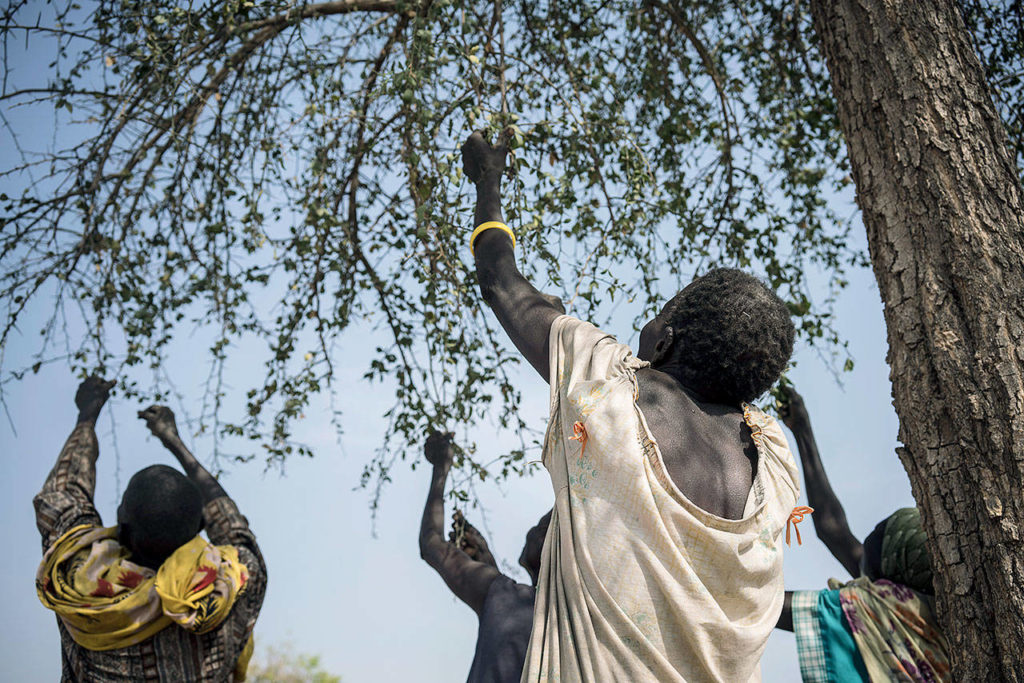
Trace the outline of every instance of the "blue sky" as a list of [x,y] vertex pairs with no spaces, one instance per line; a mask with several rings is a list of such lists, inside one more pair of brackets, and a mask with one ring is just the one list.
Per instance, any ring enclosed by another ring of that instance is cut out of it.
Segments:
[[[367,342],[367,330],[353,330],[340,357],[342,387],[338,404],[345,416],[346,431],[339,443],[324,401],[309,411],[298,435],[315,447],[314,459],[288,461],[283,473],[265,470],[260,462],[229,466],[222,483],[249,519],[269,565],[269,589],[256,633],[259,643],[293,642],[297,650],[321,655],[326,668],[350,683],[381,680],[450,681],[463,679],[473,656],[475,615],[450,594],[438,576],[418,557],[418,526],[429,475],[426,468],[396,467],[375,524],[371,522],[368,492],[357,489],[363,463],[381,442],[386,424],[381,415],[390,405],[390,393],[359,379],[373,345]],[[895,454],[897,423],[891,404],[881,305],[870,271],[857,271],[837,304],[837,322],[856,359],[856,369],[843,375],[841,388],[813,348],[798,347],[793,379],[807,399],[823,459],[855,533],[863,538],[887,512],[912,502],[905,473]],[[0,577],[8,587],[9,617],[0,628],[0,679],[52,681],[59,676],[59,646],[54,616],[38,604],[32,581],[41,553],[30,504],[75,422],[73,397],[77,382],[65,367],[47,366],[36,375],[6,386],[4,394],[16,434],[7,420],[0,421],[0,447],[7,469],[0,485],[4,553],[0,562]],[[135,470],[156,462],[175,463],[134,414],[144,406],[113,398],[100,418],[97,506],[111,523],[121,487]],[[483,525],[497,557],[518,580],[528,580],[515,564],[525,532],[551,504],[551,486],[544,473],[499,487],[491,482],[476,487],[485,509],[468,511],[470,519]],[[827,577],[845,575],[806,524],[803,545],[786,549],[786,586],[791,589],[823,587]],[[776,631],[762,662],[765,681],[790,681],[799,678],[793,636]],[[547,387],[534,374],[523,372],[519,380],[524,392],[524,415],[539,429],[546,419]],[[186,397],[199,397],[204,371],[183,356],[167,369]],[[4,352],[12,366],[19,366],[35,349],[35,326],[29,322]],[[483,448],[506,449],[515,445],[493,425],[479,424],[469,431]],[[200,459],[209,458],[209,441],[185,436]],[[637,343],[627,325],[610,331]],[[46,315],[46,300],[30,313],[30,319]]]

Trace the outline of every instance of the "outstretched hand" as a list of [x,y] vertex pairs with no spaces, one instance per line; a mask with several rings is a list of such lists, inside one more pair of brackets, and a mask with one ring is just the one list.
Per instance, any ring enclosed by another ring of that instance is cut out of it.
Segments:
[[482,131],[478,130],[471,134],[461,148],[464,172],[472,182],[479,183],[485,179],[499,179],[505,168],[505,161],[508,151],[508,135],[503,131],[499,136],[497,143],[493,145],[485,139]]
[[138,417],[144,420],[151,433],[165,443],[171,440],[179,437],[174,414],[168,407],[159,405],[153,405],[143,410],[138,412]]
[[803,398],[791,384],[782,384],[779,388],[779,394],[782,400],[778,403],[778,413],[783,422],[792,432],[804,426],[810,421]]
[[456,510],[452,516],[452,527],[449,533],[449,541],[455,545],[473,560],[496,566],[496,562],[483,535],[469,522],[464,517],[460,510]]
[[452,444],[453,432],[443,432],[433,431],[428,437],[424,446],[424,454],[427,461],[434,466],[443,465],[450,465],[454,458],[454,450]]
[[90,376],[80,383],[75,396],[75,402],[79,412],[79,420],[95,422],[102,408],[108,399],[110,390],[116,385],[116,380],[107,381],[97,376]]

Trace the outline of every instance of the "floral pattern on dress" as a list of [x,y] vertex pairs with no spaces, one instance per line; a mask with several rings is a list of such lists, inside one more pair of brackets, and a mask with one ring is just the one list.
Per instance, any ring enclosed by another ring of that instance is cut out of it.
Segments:
[[834,579],[829,582],[830,589],[839,589],[840,603],[845,617],[872,680],[888,680],[909,683],[930,683],[951,680],[947,641],[938,626],[934,611],[934,598],[917,592],[905,586],[883,579],[873,582],[866,577],[860,577],[844,585]]
[[579,455],[575,458],[570,458],[568,462],[568,478],[570,489],[573,495],[573,499],[582,502],[586,502],[588,498],[587,493],[594,479],[598,478],[599,472],[596,466],[594,459],[586,455],[587,432],[581,422],[577,421],[574,425],[574,429],[579,435],[569,438],[579,442]]

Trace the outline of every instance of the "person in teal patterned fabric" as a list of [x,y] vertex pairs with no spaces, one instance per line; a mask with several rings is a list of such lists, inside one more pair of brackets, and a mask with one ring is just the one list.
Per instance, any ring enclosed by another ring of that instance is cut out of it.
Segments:
[[828,590],[788,592],[777,628],[795,632],[803,681],[810,683],[862,681],[949,681],[948,647],[935,618],[931,563],[917,507],[901,508],[881,521],[862,543],[850,531],[844,509],[832,489],[822,465],[803,398],[790,386],[784,386],[780,415],[795,437],[802,463],[809,504],[814,510],[813,521],[817,535],[855,580],[844,584],[832,578]]

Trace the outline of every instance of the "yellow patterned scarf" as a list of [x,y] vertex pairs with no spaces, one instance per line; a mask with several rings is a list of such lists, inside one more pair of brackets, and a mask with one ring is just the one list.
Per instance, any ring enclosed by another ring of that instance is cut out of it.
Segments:
[[239,560],[237,550],[231,546],[214,546],[198,535],[177,550],[155,571],[127,560],[129,551],[117,542],[116,529],[82,525],[70,529],[45,554],[36,577],[37,593],[43,605],[57,613],[75,642],[87,649],[100,651],[127,647],[143,641],[174,622],[194,633],[201,634],[216,628],[228,615],[239,593],[243,590],[248,579],[247,569]]

